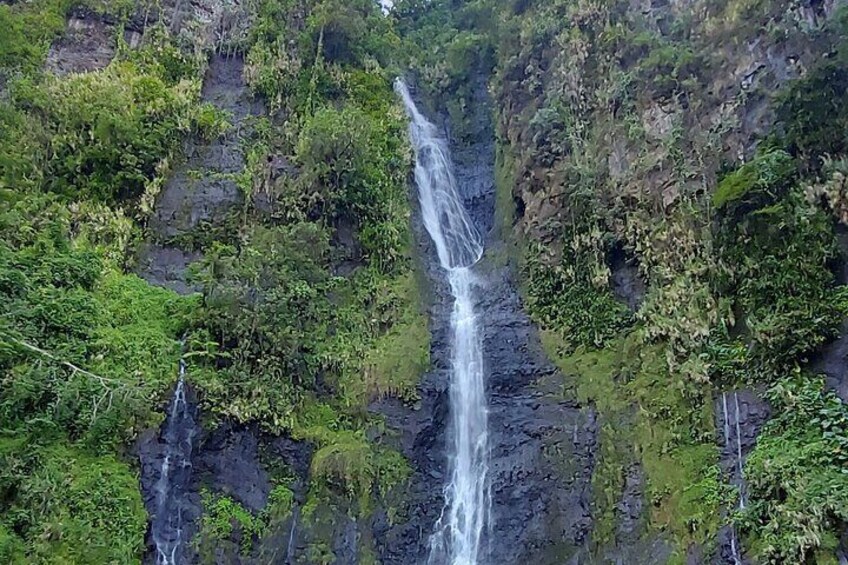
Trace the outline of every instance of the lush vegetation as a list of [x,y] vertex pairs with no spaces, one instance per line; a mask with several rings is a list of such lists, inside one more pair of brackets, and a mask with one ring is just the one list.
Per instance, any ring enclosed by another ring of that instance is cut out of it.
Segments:
[[[269,109],[241,139],[246,158],[244,171],[233,175],[247,202],[219,224],[206,224],[168,241],[203,252],[191,275],[201,293],[186,297],[152,286],[131,273],[138,243],[158,235],[147,231],[146,221],[169,174],[181,164],[181,149],[188,138],[201,145],[228,131],[230,116],[199,99],[208,55],[158,23],[147,28],[141,48],[132,49],[118,40],[118,55],[105,69],[55,78],[41,70],[50,42],[62,33],[67,11],[79,4],[44,1],[0,6],[0,22],[9,33],[0,38],[0,316],[0,558],[7,562],[138,562],[143,552],[147,518],[128,448],[140,432],[159,425],[182,349],[209,425],[225,419],[308,442],[315,447],[304,519],[319,524],[340,511],[363,516],[410,472],[404,458],[381,441],[381,421],[367,410],[371,401],[390,395],[414,403],[419,375],[429,366],[429,338],[411,258],[406,180],[410,157],[402,112],[395,101],[387,68],[397,37],[374,3],[265,1],[254,4],[250,37],[237,43],[246,58],[245,79]],[[228,497],[209,490],[196,547],[201,557],[229,551],[250,553],[258,540],[291,515],[291,479],[275,486],[267,510],[256,516]],[[289,161],[297,174],[278,176],[268,172],[275,157]],[[317,528],[310,545],[328,550],[332,535]],[[120,18],[127,5],[89,6]]]
[[50,39],[63,27],[66,5],[46,1],[0,7],[11,35],[4,34],[0,48],[7,91],[0,101],[0,298],[2,304],[0,360],[3,388],[0,398],[2,552],[13,562],[133,562],[141,554],[146,523],[136,472],[123,452],[138,432],[161,422],[157,405],[173,382],[179,351],[178,339],[198,302],[149,285],[125,270],[133,245],[141,235],[142,201],[153,196],[184,135],[200,129],[198,66],[171,46],[165,33],[152,32],[150,42],[139,52],[122,54],[105,70],[61,79],[42,75],[39,68]]

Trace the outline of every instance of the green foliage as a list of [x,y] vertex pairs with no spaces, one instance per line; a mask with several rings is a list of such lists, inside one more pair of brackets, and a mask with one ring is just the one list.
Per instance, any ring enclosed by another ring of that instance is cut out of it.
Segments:
[[[807,76],[793,83],[790,88],[781,93],[776,109],[777,118],[782,125],[782,140],[793,154],[803,158],[808,168],[814,171],[820,170],[822,156],[842,154],[848,151],[848,137],[845,132],[848,127],[848,101],[844,95],[848,85],[848,50],[845,46],[846,31],[842,31],[841,40],[837,42],[838,54],[815,67]],[[844,29],[848,31],[848,24],[844,24]]]
[[767,380],[778,376],[805,354],[814,350],[829,338],[835,336],[846,310],[845,293],[836,287],[830,264],[837,256],[832,224],[822,211],[808,207],[794,190],[775,206],[753,212],[746,221],[724,225],[721,253],[728,268],[727,276],[720,278],[722,291],[735,295],[738,310],[744,314],[745,336],[750,344],[742,357],[750,370],[751,379]]
[[430,339],[428,321],[419,302],[417,284],[411,272],[386,285],[375,293],[380,303],[374,307],[382,318],[380,325],[391,324],[390,329],[375,340],[365,355],[362,374],[341,382],[345,397],[361,403],[371,399],[392,396],[410,402],[418,398],[417,386],[421,376],[430,366]]
[[5,526],[19,533],[26,545],[26,563],[136,563],[142,550],[147,518],[138,488],[138,479],[125,463],[116,461],[112,456],[94,456],[61,442],[45,445],[49,438],[42,433],[22,438],[28,446],[6,436],[0,437],[0,484],[4,490],[11,488],[17,495],[4,510],[2,520]]
[[24,561],[23,552],[23,542],[18,536],[8,530],[4,524],[0,523],[0,558],[3,562],[12,564],[19,563]]
[[[250,87],[267,98],[273,116],[285,121],[285,128],[270,120],[257,128],[257,138],[248,151],[252,194],[262,194],[272,202],[269,215],[247,208],[224,239],[210,232],[195,240],[206,249],[195,278],[203,286],[204,302],[187,342],[193,379],[202,393],[206,412],[240,422],[254,422],[272,433],[287,433],[316,447],[308,491],[313,506],[340,508],[363,515],[374,509],[374,501],[409,474],[405,460],[370,434],[382,424],[366,410],[370,401],[386,394],[413,401],[420,373],[429,366],[429,337],[410,267],[407,181],[409,158],[403,115],[390,86],[392,75],[383,68],[397,38],[375,3],[366,0],[343,3],[333,0],[311,3],[265,0],[256,4],[255,21],[247,47],[245,75]],[[282,154],[298,173],[273,179],[265,164]],[[316,562],[328,559],[320,535],[309,542]]]
[[824,555],[833,554],[839,541],[831,532],[840,531],[848,520],[848,407],[832,392],[823,392],[823,379],[797,374],[777,383],[767,394],[775,415],[765,428],[745,466],[745,473],[751,500],[740,521],[752,539],[754,548],[766,563],[812,563],[819,550]]
[[791,157],[785,152],[781,150],[773,150],[756,156],[754,160],[727,175],[718,183],[713,196],[713,204],[718,208],[722,208],[732,204],[736,206],[745,205],[757,207],[773,202],[781,196],[793,179],[795,171],[794,163]]
[[327,489],[339,493],[356,502],[359,514],[366,515],[372,509],[371,496],[378,493],[386,494],[389,490],[405,481],[411,472],[405,459],[396,451],[373,447],[362,432],[337,432],[325,437],[325,445],[318,449],[312,458],[311,473],[319,489]]
[[204,511],[200,521],[200,528],[195,542],[199,547],[202,561],[210,563],[215,563],[215,549],[220,544],[226,544],[237,531],[241,541],[238,552],[245,556],[250,553],[253,543],[262,534],[263,525],[262,520],[230,497],[221,495],[214,495],[208,491],[203,491],[202,498]]
[[[6,375],[6,385],[0,397],[0,419],[6,427],[22,425],[37,413],[52,419],[76,439],[84,439],[92,445],[112,445],[132,437],[140,425],[148,425],[155,421],[149,402],[168,386],[173,379],[178,351],[176,339],[192,301],[178,298],[169,291],[152,288],[133,275],[123,275],[105,270],[99,255],[90,250],[73,248],[62,230],[61,221],[55,221],[31,243],[15,249],[0,244],[0,302],[7,313],[2,329],[11,347],[0,352],[0,364]],[[47,350],[41,353],[23,344]]]
[[698,73],[703,72],[704,60],[689,42],[674,42],[652,34],[642,33],[635,36],[628,48],[644,56],[637,65],[637,74],[640,78],[648,83],[656,96],[661,98],[670,96],[677,92],[697,86]]
[[196,96],[196,85],[185,84],[169,87],[157,77],[141,73],[139,68],[129,63],[114,63],[102,71],[47,81],[45,86],[31,90],[20,84],[15,94],[18,105],[27,106],[31,113],[43,116],[43,126],[50,137],[50,159],[46,165],[48,188],[71,197],[90,196],[105,201],[121,198],[137,198],[143,193],[146,185],[156,175],[158,164],[177,150],[180,139],[191,129],[191,114]]
[[37,0],[39,1],[0,5],[0,28],[3,32],[0,42],[0,79],[5,74],[17,71],[29,73],[35,71],[43,62],[50,44],[63,30],[65,23],[65,13],[70,4],[64,0]]
[[[180,336],[197,302],[154,287],[122,270],[141,232],[120,204],[142,210],[139,198],[191,128],[198,88],[187,76],[163,78],[168,62],[145,63],[143,59],[157,44],[153,42],[133,55],[138,61],[117,61],[100,72],[59,78],[38,76],[36,61],[14,63],[24,75],[10,85],[10,96],[0,104],[0,328],[0,429],[4,430],[0,445],[0,553],[8,553],[12,562],[57,563],[131,563],[140,560],[147,520],[138,489],[138,480],[127,463],[114,457],[142,430],[160,423],[159,401],[176,378]],[[13,11],[44,8],[46,2],[12,6]],[[23,28],[30,46],[37,46],[36,31]],[[15,12],[18,23],[27,25],[24,15]],[[116,197],[132,199],[118,204]]]
[[393,14],[403,41],[398,50],[399,57],[403,62],[403,72],[410,72],[418,78],[417,83],[423,94],[422,98],[440,111],[448,110],[452,135],[459,139],[468,138],[475,133],[474,115],[481,109],[475,90],[494,65],[494,53],[496,45],[496,16],[490,3],[477,1],[456,3],[450,0],[423,2],[416,0],[402,0],[394,3]]
[[592,282],[590,270],[585,258],[575,253],[564,257],[559,265],[550,266],[542,262],[539,251],[530,252],[524,270],[527,281],[526,293],[528,310],[533,318],[545,328],[554,330],[574,346],[583,345],[594,347],[603,346],[630,323],[627,307],[617,301],[608,288],[599,288]]
[[[616,547],[618,528],[616,509],[628,471],[639,463],[645,474],[651,525],[676,541],[672,562],[682,562],[692,541],[709,548],[720,525],[719,507],[731,504],[716,464],[710,392],[713,383],[735,386],[781,382],[838,333],[846,312],[845,291],[833,277],[839,263],[832,220],[818,208],[824,200],[840,221],[844,221],[842,154],[846,152],[845,11],[837,11],[825,24],[799,24],[786,4],[732,2],[646,15],[624,4],[553,1],[501,3],[498,10],[497,74],[490,84],[497,119],[500,171],[497,206],[518,243],[532,250],[523,273],[528,311],[545,329],[545,342],[565,374],[567,390],[599,412],[599,442],[593,477],[593,539],[599,546]],[[844,524],[843,477],[833,471],[844,462],[832,443],[824,448],[810,412],[796,419],[784,418],[764,435],[769,456],[751,456],[759,484],[750,497],[751,515],[743,518],[750,535],[744,546],[756,562],[829,562]],[[808,72],[772,98],[759,86],[731,88],[719,60],[737,60],[739,40],[777,44],[799,43],[811,49],[802,61]],[[601,251],[612,241],[622,242],[633,255],[649,288],[635,316],[638,329],[623,344],[615,339],[627,325],[603,297],[607,290]],[[778,116],[773,131],[752,161],[723,176],[720,167],[728,152],[754,140],[739,138],[738,119],[747,119],[750,99],[766,94]],[[456,26],[456,20],[423,2],[402,3],[416,24]],[[811,386],[809,404],[822,403],[820,383]],[[780,401],[776,410],[794,413],[796,404]],[[824,162],[829,179],[815,179]]]
[[[160,400],[175,379],[182,335],[186,334],[191,377],[209,413],[309,441],[317,449],[310,495],[363,514],[410,473],[404,458],[373,435],[383,424],[366,410],[369,401],[387,394],[414,401],[419,374],[429,366],[429,338],[409,263],[408,149],[402,112],[393,95],[386,65],[398,39],[374,2],[266,0],[251,6],[256,24],[247,43],[247,80],[286,124],[261,121],[246,151],[247,167],[236,179],[250,199],[222,232],[190,234],[205,256],[196,273],[205,295],[182,298],[125,273],[158,192],[187,135],[210,140],[228,129],[223,113],[199,102],[201,58],[176,45],[163,25],[149,27],[142,47],[132,50],[119,40],[118,57],[104,70],[61,78],[39,73],[48,45],[64,25],[65,4],[40,0],[0,8],[0,24],[10,31],[0,39],[0,80],[8,93],[0,103],[0,361],[0,427],[5,435],[0,440],[0,559],[42,562],[135,563],[143,550],[144,522],[135,479],[115,456],[142,430],[160,424]],[[233,558],[290,513],[294,498],[289,484],[278,484],[264,513],[254,516],[226,497],[206,496],[201,550],[218,550]],[[283,155],[300,174],[273,178],[268,163]],[[259,191],[275,206],[267,215],[250,206]],[[241,537],[239,549],[226,542]],[[117,3],[97,9],[117,11]],[[90,484],[99,471],[102,484]],[[82,491],[93,493],[84,505]]]
[[297,146],[297,158],[302,167],[300,195],[305,200],[301,206],[306,216],[311,219],[322,218],[333,224],[343,217],[356,218],[360,242],[367,256],[389,271],[406,244],[408,230],[401,203],[405,197],[405,161],[400,158],[403,150],[400,121],[379,120],[354,107],[347,107],[340,111],[332,108],[321,109],[308,118],[300,134]]
[[319,50],[324,61],[346,65],[361,66],[369,59],[375,59],[385,64],[390,54],[389,49],[395,46],[398,41],[389,23],[379,12],[377,4],[368,0],[343,1],[339,0],[321,0],[312,10],[307,21],[304,39],[308,39],[308,53],[315,53]]
[[114,61],[104,70],[64,77],[23,78],[10,84],[10,102],[0,103],[0,130],[5,134],[0,142],[0,189],[44,188],[58,192],[70,199],[95,198],[107,204],[117,199],[137,199],[146,191],[156,191],[154,178],[163,173],[169,159],[175,156],[185,135],[191,131],[214,131],[218,121],[211,117],[207,107],[197,104],[200,83],[196,79],[197,65],[174,49],[166,38],[151,32],[151,40],[142,48]]
[[712,436],[713,417],[708,391],[699,390],[685,375],[669,373],[661,348],[647,344],[643,332],[636,330],[598,350],[581,346],[572,352],[559,336],[551,332],[542,332],[542,343],[565,376],[566,394],[573,392],[582,403],[590,403],[598,411],[600,424],[598,457],[593,474],[593,506],[597,522],[594,541],[596,549],[603,549],[617,537],[617,510],[630,466],[638,465],[644,473],[646,499],[650,504],[648,525],[652,530],[669,532],[675,542],[675,554],[681,559],[691,543],[703,543],[714,535],[719,527],[718,510],[724,496],[717,464],[718,454]]

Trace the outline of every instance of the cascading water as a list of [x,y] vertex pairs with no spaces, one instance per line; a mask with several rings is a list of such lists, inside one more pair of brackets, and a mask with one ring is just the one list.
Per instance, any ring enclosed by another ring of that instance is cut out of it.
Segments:
[[295,503],[292,510],[292,521],[290,529],[286,555],[285,565],[295,565],[295,553],[296,549],[295,545],[296,541],[296,530],[299,517],[299,505]]
[[196,433],[195,418],[193,410],[186,397],[186,362],[181,358],[179,368],[179,378],[173,397],[165,424],[163,438],[165,445],[165,451],[155,488],[156,496],[156,509],[152,519],[151,532],[156,551],[156,565],[176,565],[182,561],[182,552],[185,541],[184,536],[183,507],[190,478],[191,458],[194,437]]
[[429,564],[476,565],[480,560],[481,538],[489,518],[491,499],[487,482],[488,464],[488,428],[482,352],[482,342],[474,309],[474,278],[470,268],[482,257],[483,249],[480,235],[464,208],[459,197],[446,142],[438,136],[436,127],[421,115],[413,101],[405,83],[398,78],[394,86],[403,101],[410,119],[410,136],[416,155],[415,174],[424,225],[436,247],[441,266],[446,270],[454,302],[451,321],[453,342],[450,393],[453,446],[450,481],[445,487],[445,505],[431,537]]
[[[739,490],[739,510],[745,510],[745,500],[741,434],[739,419],[739,411],[738,394],[734,392],[733,397],[735,412],[733,418],[734,422],[735,440],[735,467],[738,474]],[[722,393],[723,429],[726,449],[733,450],[731,446],[730,419],[730,413],[728,409],[727,397],[727,393]],[[736,532],[735,528],[731,525],[730,532],[731,557],[733,561],[734,565],[741,565],[742,562],[738,545]]]

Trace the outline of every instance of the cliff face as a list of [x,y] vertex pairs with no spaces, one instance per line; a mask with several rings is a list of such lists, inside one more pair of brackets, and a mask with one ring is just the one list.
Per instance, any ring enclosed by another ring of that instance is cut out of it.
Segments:
[[[825,456],[815,467],[816,480],[804,475],[810,462],[803,449],[829,449],[829,428],[779,415],[762,427],[769,414],[786,410],[845,414],[845,407],[829,390],[841,391],[844,372],[839,343],[821,348],[839,335],[844,309],[839,271],[846,251],[837,245],[839,195],[816,187],[840,185],[845,136],[829,128],[845,119],[845,13],[839,3],[696,2],[639,2],[517,3],[500,12],[494,92],[500,153],[499,218],[518,246],[527,308],[549,337],[549,351],[575,380],[578,395],[597,404],[600,430],[625,424],[634,430],[601,432],[593,484],[596,558],[641,560],[628,524],[637,515],[647,537],[665,537],[672,561],[799,561],[837,558],[845,517],[828,499],[845,493],[845,483],[834,474],[841,456]],[[799,528],[800,521],[810,524],[822,542],[811,541]],[[786,395],[809,392],[803,409]],[[787,483],[777,490],[765,484],[776,479]],[[641,372],[652,356],[649,381]],[[814,374],[826,372],[828,387]],[[642,370],[627,365],[641,358]]]
[[[15,313],[2,323],[2,399],[0,559],[10,562],[154,562],[164,552],[183,562],[373,562],[377,555],[371,521],[394,520],[411,469],[395,433],[371,402],[395,400],[406,415],[419,400],[418,381],[430,364],[427,319],[421,309],[411,247],[407,177],[410,161],[402,111],[395,101],[388,64],[396,35],[373,2],[176,2],[153,6],[134,2],[73,3],[45,1],[0,4],[0,21],[9,32],[0,36],[0,232],[3,311]],[[185,376],[185,399],[171,402],[176,380]]]
[[[488,381],[493,518],[485,549],[487,563],[834,563],[846,560],[848,425],[846,245],[848,145],[848,16],[841,2],[698,0],[684,2],[558,1],[398,2],[387,19],[370,0],[133,3],[0,2],[0,173],[0,304],[9,316],[0,320],[0,560],[11,562],[153,561],[157,552],[149,525],[163,477],[177,477],[186,561],[229,563],[419,563],[427,559],[429,536],[442,508],[447,468],[450,296],[416,208],[403,115],[389,84],[408,70],[419,100],[448,135],[464,202],[486,239],[486,255],[475,268]],[[168,470],[167,409],[181,359],[187,366],[190,458],[177,474]]]

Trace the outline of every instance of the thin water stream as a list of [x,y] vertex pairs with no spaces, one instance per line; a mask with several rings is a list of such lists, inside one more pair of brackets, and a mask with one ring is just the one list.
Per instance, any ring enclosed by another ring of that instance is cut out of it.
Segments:
[[[733,407],[734,405],[733,425],[735,434],[735,449],[731,447],[730,414],[728,407],[727,394],[725,391],[722,395],[723,427],[724,437],[726,449],[731,450],[735,452],[735,467],[738,474],[739,492],[739,510],[745,510],[745,502],[743,466],[741,434],[739,416],[738,392],[733,392]],[[731,523],[730,528],[730,543],[731,555],[734,565],[742,565],[742,561],[735,527]]]
[[190,478],[191,457],[196,430],[194,413],[186,398],[186,364],[182,358],[179,365],[179,379],[177,383],[166,420],[163,438],[165,445],[165,452],[156,486],[156,511],[152,518],[151,531],[156,551],[156,565],[177,565],[182,562],[185,539],[183,508],[184,500]]
[[451,320],[452,340],[452,359],[450,389],[450,401],[452,448],[450,455],[450,480],[445,486],[445,506],[431,536],[429,564],[475,565],[481,562],[481,538],[489,520],[491,499],[488,481],[488,411],[485,391],[481,333],[475,310],[475,281],[471,267],[482,257],[483,249],[480,235],[465,209],[459,196],[447,144],[438,134],[437,128],[420,113],[412,99],[405,83],[399,78],[394,87],[403,101],[410,119],[410,135],[416,157],[415,176],[424,225],[436,247],[441,266],[446,272],[454,302]]

